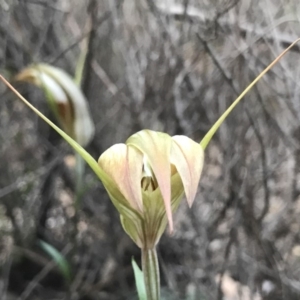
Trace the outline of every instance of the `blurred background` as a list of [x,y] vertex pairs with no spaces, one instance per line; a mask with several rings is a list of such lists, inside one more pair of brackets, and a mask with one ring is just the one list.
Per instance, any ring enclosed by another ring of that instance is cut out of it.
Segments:
[[[116,143],[124,142],[132,134],[144,128],[175,134],[184,134],[199,142],[215,121],[245,87],[286,47],[300,35],[300,6],[297,0],[39,0],[0,0],[0,73],[11,81],[18,72],[30,64],[44,62],[63,69],[74,77],[81,53],[87,49],[81,87],[88,100],[96,129],[95,137],[86,149],[97,159],[104,150]],[[175,217],[175,232],[172,236],[166,232],[158,248],[164,299],[217,300],[233,300],[300,299],[300,80],[300,43],[258,83],[228,118],[207,148],[203,175],[192,210],[183,201]],[[139,250],[122,230],[118,215],[102,185],[90,169],[86,168],[84,179],[85,188],[79,210],[74,208],[75,182],[74,178],[75,160],[73,152],[67,144],[0,83],[0,300],[46,300],[70,299],[75,300],[136,299],[131,258],[140,261]],[[15,87],[32,103],[52,119],[42,90],[31,85],[14,83]],[[41,246],[41,241],[62,256],[67,272],[53,258],[50,251]]]

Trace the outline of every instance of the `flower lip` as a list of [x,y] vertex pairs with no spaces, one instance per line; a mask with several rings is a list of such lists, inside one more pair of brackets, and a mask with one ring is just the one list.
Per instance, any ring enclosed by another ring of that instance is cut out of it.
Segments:
[[142,190],[151,192],[157,189],[158,188],[158,184],[154,173],[149,163],[146,155],[144,155],[143,160],[143,171],[141,181],[141,186]]

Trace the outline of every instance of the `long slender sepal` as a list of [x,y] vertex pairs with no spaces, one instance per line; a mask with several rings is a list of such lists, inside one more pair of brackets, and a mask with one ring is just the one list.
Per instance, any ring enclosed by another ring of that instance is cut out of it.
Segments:
[[21,100],[40,117],[49,125],[60,135],[65,139],[76,152],[82,156],[87,163],[97,175],[100,178],[105,180],[105,175],[94,158],[81,146],[74,140],[69,136],[62,130],[52,122],[37,109],[24,98],[2,75],[0,75],[0,79],[8,86],[17,97]]
[[230,106],[221,116],[211,128],[204,137],[201,141],[200,144],[201,145],[203,149],[205,149],[214,135],[215,133],[226,118],[240,101],[251,89],[275,64],[293,47],[300,41],[300,38],[299,38],[295,41],[287,48],[268,66],[255,78],[239,96]]

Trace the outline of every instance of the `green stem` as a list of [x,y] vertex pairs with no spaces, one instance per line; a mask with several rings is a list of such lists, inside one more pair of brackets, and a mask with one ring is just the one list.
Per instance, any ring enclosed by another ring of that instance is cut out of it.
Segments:
[[75,207],[76,209],[80,208],[80,204],[83,191],[83,179],[85,164],[85,162],[81,156],[76,151],[75,155],[76,159],[76,165],[75,169],[76,175],[75,173],[76,178],[75,197]]
[[160,298],[160,285],[159,266],[157,256],[156,248],[152,248],[154,249],[142,249],[142,268],[144,276],[145,286],[146,288],[147,300],[159,300]]

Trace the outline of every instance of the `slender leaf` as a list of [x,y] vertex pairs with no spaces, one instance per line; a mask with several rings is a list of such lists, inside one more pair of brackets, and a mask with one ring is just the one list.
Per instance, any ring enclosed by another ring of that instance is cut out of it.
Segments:
[[136,286],[138,294],[139,300],[147,300],[146,291],[144,280],[144,276],[143,273],[136,263],[133,257],[132,259],[132,265],[134,272]]
[[39,242],[42,249],[55,261],[59,268],[61,272],[67,281],[70,281],[71,279],[71,269],[69,264],[65,257],[55,248],[51,245],[45,242],[40,240]]

